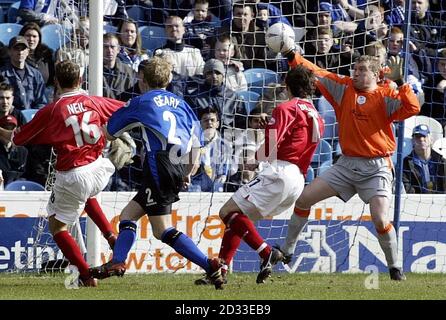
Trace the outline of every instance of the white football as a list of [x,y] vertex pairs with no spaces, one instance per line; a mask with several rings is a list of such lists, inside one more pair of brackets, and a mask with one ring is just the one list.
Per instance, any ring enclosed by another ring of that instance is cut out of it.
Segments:
[[295,40],[295,32],[291,26],[281,22],[278,22],[269,27],[266,33],[265,38],[266,43],[269,48],[276,53],[288,51],[288,50],[293,48]]

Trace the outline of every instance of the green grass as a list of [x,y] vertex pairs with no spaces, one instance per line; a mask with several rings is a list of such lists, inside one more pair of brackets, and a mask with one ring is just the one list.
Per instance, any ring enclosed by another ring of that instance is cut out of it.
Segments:
[[11,299],[67,299],[71,300],[82,299],[91,300],[95,299],[106,300],[114,299],[151,300],[301,300],[309,299],[330,300],[338,300],[351,299],[355,300],[430,299],[446,299],[446,277],[442,274],[407,274],[408,281],[402,282],[395,282],[390,280],[387,274],[379,274],[379,289],[371,290],[365,288],[364,282],[367,274],[275,274],[262,285],[255,284],[256,274],[230,274],[229,281],[224,290],[218,291],[211,286],[194,286],[193,281],[200,275],[180,274],[163,274],[127,275],[122,278],[112,278],[100,281],[98,288],[81,288],[77,290],[67,290],[64,285],[65,275],[47,276],[40,276],[5,274],[0,274],[0,300]]

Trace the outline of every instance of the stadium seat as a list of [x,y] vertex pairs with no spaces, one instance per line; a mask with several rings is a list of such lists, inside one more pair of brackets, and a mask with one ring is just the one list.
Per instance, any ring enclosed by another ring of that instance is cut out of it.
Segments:
[[23,115],[26,121],[26,123],[30,121],[31,121],[35,114],[38,110],[39,109],[24,109],[26,110],[21,110],[21,112]]
[[317,147],[312,159],[311,164],[311,165],[315,171],[315,176],[319,175],[318,174],[318,170],[321,165],[326,162],[328,162],[332,163],[333,159],[332,152],[332,148],[330,144],[326,141],[325,140],[321,140]]
[[439,154],[445,159],[446,159],[446,138],[441,138],[443,139],[439,139],[433,144],[432,149]]
[[261,95],[263,94],[263,89],[266,88],[269,83],[279,83],[280,79],[277,73],[271,70],[262,68],[251,68],[253,69],[248,69],[243,72],[246,78],[248,86],[248,90],[256,92]]
[[138,26],[142,26],[146,24],[144,13],[144,11],[141,6],[135,5],[134,5],[129,8],[126,8],[126,9],[128,16],[136,22],[137,22]]
[[5,191],[45,191],[45,187],[40,184],[32,181],[28,181],[24,180],[25,181],[14,181],[10,183],[5,186]]
[[[402,160],[411,153],[413,148],[412,143],[412,138],[410,137],[411,138],[404,137],[403,141]],[[394,153],[391,158],[394,165],[396,165],[397,161],[397,152],[394,152]],[[397,147],[398,145],[398,139],[396,139]]]
[[245,105],[246,113],[249,114],[256,106],[259,100],[260,96],[261,95],[257,93],[252,91],[240,91],[236,93],[238,94],[238,95],[243,101]]
[[158,48],[164,46],[167,41],[165,30],[163,27],[151,26],[144,26],[139,29],[141,35],[142,41],[142,47],[149,50],[153,51]]
[[2,7],[0,7],[0,23],[4,23],[4,13]]
[[331,160],[327,161],[326,161],[321,164],[318,170],[318,175],[320,175],[329,168],[333,165]]
[[10,23],[17,23],[18,11],[20,5],[20,1],[15,1],[9,8],[7,14],[7,22]]
[[22,25],[15,23],[4,23],[0,24],[0,41],[6,46],[8,46],[10,39],[18,35],[22,27]]
[[105,24],[103,27],[103,32],[104,34],[109,33],[116,33],[117,31],[117,27],[109,24]]
[[427,116],[417,115],[418,116],[413,116],[405,120],[404,124],[405,126],[404,133],[404,137],[409,138],[413,137],[412,136],[412,132],[414,127],[418,125],[423,124],[427,125],[430,129],[431,134],[434,142],[439,139],[444,137],[443,136],[443,128],[441,124],[436,120]]
[[67,34],[68,30],[64,30],[62,26],[57,24],[49,24],[51,25],[46,25],[41,28],[42,36],[42,43],[46,44],[49,48],[50,47],[55,53],[65,41],[64,36],[64,34]]
[[310,166],[308,169],[307,174],[305,179],[305,183],[307,184],[312,182],[314,179],[314,171],[312,167]]

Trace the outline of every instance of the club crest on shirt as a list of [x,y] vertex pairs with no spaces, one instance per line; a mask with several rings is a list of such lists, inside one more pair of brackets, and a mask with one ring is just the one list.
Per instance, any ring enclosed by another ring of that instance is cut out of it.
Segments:
[[366,97],[362,96],[358,96],[357,99],[357,103],[361,105],[365,103],[366,101]]
[[268,125],[272,126],[273,125],[275,124],[275,120],[272,116],[268,123]]

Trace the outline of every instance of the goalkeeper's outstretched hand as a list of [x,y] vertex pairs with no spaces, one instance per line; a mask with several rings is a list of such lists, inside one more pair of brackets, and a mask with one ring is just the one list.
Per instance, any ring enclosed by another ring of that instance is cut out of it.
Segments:
[[385,74],[387,78],[393,81],[398,81],[402,80],[403,76],[403,67],[404,59],[399,56],[394,56],[390,57],[387,64],[389,69],[389,72]]
[[110,160],[116,168],[118,170],[119,170],[126,165],[133,163],[132,157],[135,153],[136,149],[136,145],[135,143],[128,133],[124,133],[118,138],[112,141],[111,142],[109,156],[108,156]]

